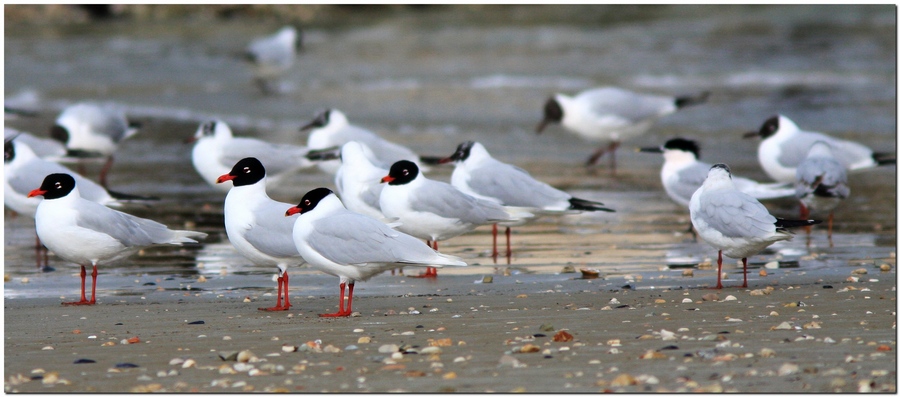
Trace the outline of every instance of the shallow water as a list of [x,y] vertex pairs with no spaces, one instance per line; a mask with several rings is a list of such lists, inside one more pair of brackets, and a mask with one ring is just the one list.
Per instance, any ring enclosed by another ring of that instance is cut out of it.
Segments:
[[[742,132],[755,129],[773,113],[783,113],[803,127],[862,142],[880,151],[896,151],[896,9],[890,6],[598,7],[486,7],[474,13],[445,6],[318,22],[305,28],[305,48],[295,68],[283,79],[283,95],[265,98],[253,87],[249,70],[235,56],[251,37],[277,30],[278,25],[245,20],[182,20],[134,23],[112,22],[76,27],[23,28],[7,22],[5,42],[5,95],[9,104],[23,103],[40,111],[41,117],[7,120],[7,125],[43,136],[62,107],[81,100],[109,101],[126,107],[130,118],[143,122],[143,130],[121,146],[109,183],[117,191],[162,197],[161,203],[127,208],[129,212],[180,227],[196,228],[212,234],[200,247],[147,249],[142,255],[100,269],[99,294],[129,295],[145,289],[240,289],[270,293],[272,269],[250,265],[230,248],[222,226],[222,194],[205,185],[190,164],[190,146],[181,143],[208,117],[222,117],[237,133],[279,142],[304,144],[306,135],[297,131],[321,108],[338,107],[354,122],[427,155],[449,155],[461,140],[480,140],[495,157],[527,169],[538,178],[586,199],[600,200],[618,211],[614,214],[587,214],[547,220],[513,230],[513,273],[517,280],[569,280],[579,273],[560,273],[565,266],[598,268],[609,285],[641,288],[714,284],[715,271],[703,266],[716,252],[682,233],[688,226],[687,210],[668,200],[659,183],[660,156],[633,152],[634,147],[658,145],[676,134],[700,140],[705,162],[727,162],[738,175],[766,180],[756,160],[756,142],[741,139]],[[760,265],[781,258],[783,282],[813,281],[822,273],[848,274],[860,262],[893,261],[896,250],[896,168],[890,167],[851,176],[852,197],[835,212],[834,248],[829,247],[822,228],[814,229],[809,248],[802,230],[792,242],[780,243],[752,260],[755,283]],[[591,174],[580,165],[593,146],[555,126],[539,136],[534,133],[544,101],[553,92],[569,93],[606,84],[671,95],[710,90],[710,103],[663,118],[648,134],[625,143],[618,154],[619,174],[612,178],[603,166]],[[50,256],[54,272],[38,273],[34,263],[33,220],[6,213],[4,226],[6,299],[76,294],[76,267]],[[441,273],[480,281],[482,275],[504,272],[491,264],[489,228],[441,243],[441,251],[465,257],[473,266]],[[334,185],[328,175],[310,170],[269,189],[274,198],[293,203],[311,188]],[[294,271],[304,294],[333,294],[334,279],[306,268]],[[776,216],[793,217],[798,210],[789,199],[767,204]],[[371,294],[404,279],[380,276],[367,283]],[[428,177],[448,181],[451,169],[435,169]],[[684,267],[699,268],[693,279],[681,278]],[[406,283],[434,287],[418,279]]]

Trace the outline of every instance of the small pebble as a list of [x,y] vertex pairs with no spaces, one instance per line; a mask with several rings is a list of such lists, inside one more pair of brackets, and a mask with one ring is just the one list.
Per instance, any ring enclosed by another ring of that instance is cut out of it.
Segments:
[[371,343],[371,337],[367,336],[362,336],[364,337],[360,337],[357,342],[359,344],[366,344]]
[[682,303],[691,303],[693,302],[692,299],[688,298],[684,298],[682,301]]
[[[394,344],[386,344],[379,347],[378,350],[379,353],[391,353],[398,352],[400,347]],[[362,342],[357,342],[360,343],[364,343]]]
[[49,346],[45,346],[40,350],[54,350],[54,348],[55,347],[47,345]]

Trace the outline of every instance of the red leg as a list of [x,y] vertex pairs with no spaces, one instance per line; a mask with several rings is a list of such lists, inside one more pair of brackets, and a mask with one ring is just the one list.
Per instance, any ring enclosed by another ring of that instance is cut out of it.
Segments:
[[352,313],[352,307],[353,293],[355,285],[355,281],[350,281],[348,287],[348,297],[347,308],[345,312],[345,316],[350,316]]
[[107,187],[107,175],[111,168],[113,161],[113,157],[111,154],[107,159],[107,160],[100,172],[99,179],[100,184],[105,188]]
[[498,254],[497,243],[498,225],[495,223],[492,228],[493,247],[492,254],[492,258],[494,263],[496,264],[497,262]]
[[507,265],[511,264],[511,253],[512,253],[510,241],[511,235],[511,228],[507,226],[506,231],[507,251],[506,256],[507,254]]
[[607,149],[610,153],[610,168],[611,166],[610,172],[614,177],[616,173],[616,162],[615,153],[620,144],[614,141],[614,142],[610,143]]
[[721,282],[722,268],[722,252],[723,251],[719,250],[718,255],[718,267],[717,280],[717,284],[716,289],[722,289],[723,287]]
[[277,281],[278,285],[276,305],[274,307],[264,308],[258,308],[258,310],[265,311],[283,311],[288,309],[288,306],[284,306],[282,303],[282,296],[284,292],[286,297],[286,291],[284,291],[284,287],[286,284],[285,280],[287,273],[285,272],[282,276],[278,277]]
[[[339,284],[340,292],[339,311],[335,313],[331,313],[319,314],[319,317],[346,317],[350,315],[350,311],[344,312],[344,291],[347,284],[343,282]],[[353,286],[353,285],[351,282],[350,287],[351,295]]]
[[590,166],[595,165],[605,152],[606,148],[602,147],[598,147],[592,154],[588,159],[585,165]]
[[[81,297],[80,301],[66,302],[61,303],[64,305],[90,305],[95,303],[92,301],[91,302],[87,301],[85,294],[85,286],[87,273],[84,264],[81,267]],[[96,275],[94,275],[94,284],[96,284]],[[96,272],[96,266],[93,271]],[[93,300],[93,294],[91,299]]]
[[747,272],[748,271],[747,266],[747,258],[742,258],[744,275],[744,280],[742,288],[746,288],[748,287]]
[[283,285],[284,298],[284,310],[288,310],[289,309],[291,305],[289,301],[288,295],[289,289],[289,277],[287,271],[285,271],[283,275],[283,280],[284,286]]

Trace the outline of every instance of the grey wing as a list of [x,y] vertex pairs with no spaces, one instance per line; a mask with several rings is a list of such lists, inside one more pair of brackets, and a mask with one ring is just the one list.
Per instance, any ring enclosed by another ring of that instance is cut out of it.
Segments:
[[244,238],[258,250],[268,255],[278,257],[285,257],[298,256],[299,253],[294,242],[292,234],[295,217],[286,217],[285,212],[293,205],[273,201],[261,210],[255,211],[254,216],[255,225],[244,231]]
[[373,208],[380,209],[380,194],[384,187],[383,183],[370,187],[364,191],[360,198],[367,204]]
[[414,211],[430,212],[445,218],[456,219],[469,223],[484,223],[491,220],[509,220],[509,216],[500,205],[475,198],[462,192],[448,184],[429,180],[426,188],[421,189],[410,195],[411,207]]
[[120,110],[113,107],[102,107],[100,111],[91,119],[91,123],[95,131],[99,133],[110,137],[114,142],[118,142],[125,138],[129,128],[127,121],[124,115]]
[[292,48],[283,45],[273,36],[261,38],[254,41],[249,45],[247,51],[254,56],[254,61],[258,63],[277,64],[282,65],[290,63],[293,55]]
[[379,221],[363,215],[348,212],[314,222],[315,231],[306,238],[310,247],[326,258],[336,263],[346,265],[373,263],[418,263],[434,256],[434,252],[419,240],[396,231]]
[[797,190],[798,196],[803,196],[815,190],[820,184],[826,186],[831,193],[839,197],[845,197],[849,196],[849,188],[846,186],[847,182],[847,174],[846,170],[837,160],[824,158],[811,158],[802,162],[797,168],[797,177],[798,183]]
[[498,161],[489,163],[484,169],[475,170],[469,173],[468,185],[472,190],[481,195],[499,199],[503,205],[540,208],[567,203],[570,195],[532,177],[525,170]]
[[584,96],[590,103],[590,109],[598,115],[605,115],[610,114],[627,119],[633,123],[639,122],[649,118],[657,117],[675,110],[674,99],[669,97],[637,93],[612,87],[605,87],[584,92],[579,97]]
[[711,227],[717,230],[727,237],[762,237],[774,232],[776,220],[759,201],[737,190],[717,191],[713,193],[707,192],[700,197],[700,217]]
[[857,162],[871,157],[872,151],[863,145],[854,142],[836,139],[827,135],[815,132],[804,132],[795,135],[792,139],[786,141],[781,144],[781,152],[777,161],[788,167],[796,167],[806,159],[810,149],[816,141],[824,141],[832,148],[832,152],[835,158],[846,167],[848,167]]
[[305,157],[309,150],[304,147],[282,144],[274,144],[252,138],[234,138],[223,146],[219,162],[229,168],[245,157],[256,157],[262,162],[266,169],[268,175],[274,175],[289,170],[310,165],[312,164]]
[[674,183],[669,183],[666,187],[667,192],[671,195],[681,198],[686,202],[690,201],[691,197],[694,193],[704,182],[708,174],[711,165],[699,162],[682,170],[677,173],[677,181]]
[[77,215],[76,222],[78,226],[94,230],[108,235],[117,240],[126,247],[139,247],[173,242],[173,233],[163,224],[110,209],[99,204],[85,200],[79,200],[76,204]]

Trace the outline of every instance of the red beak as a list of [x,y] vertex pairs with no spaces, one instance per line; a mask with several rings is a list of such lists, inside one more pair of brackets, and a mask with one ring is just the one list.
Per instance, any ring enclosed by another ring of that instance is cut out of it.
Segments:
[[31,191],[27,196],[29,198],[37,196],[43,196],[48,191],[42,190],[38,188]]
[[199,139],[195,136],[192,136],[183,140],[183,143],[186,144],[192,143],[198,140]]
[[235,179],[235,176],[233,176],[229,174],[225,174],[217,178],[216,183],[221,183]]
[[285,216],[291,216],[300,213],[302,213],[302,209],[301,209],[298,207],[291,207],[285,212]]
[[389,175],[387,176],[386,176],[381,179],[381,183],[386,183],[391,182],[396,179],[394,178]]

